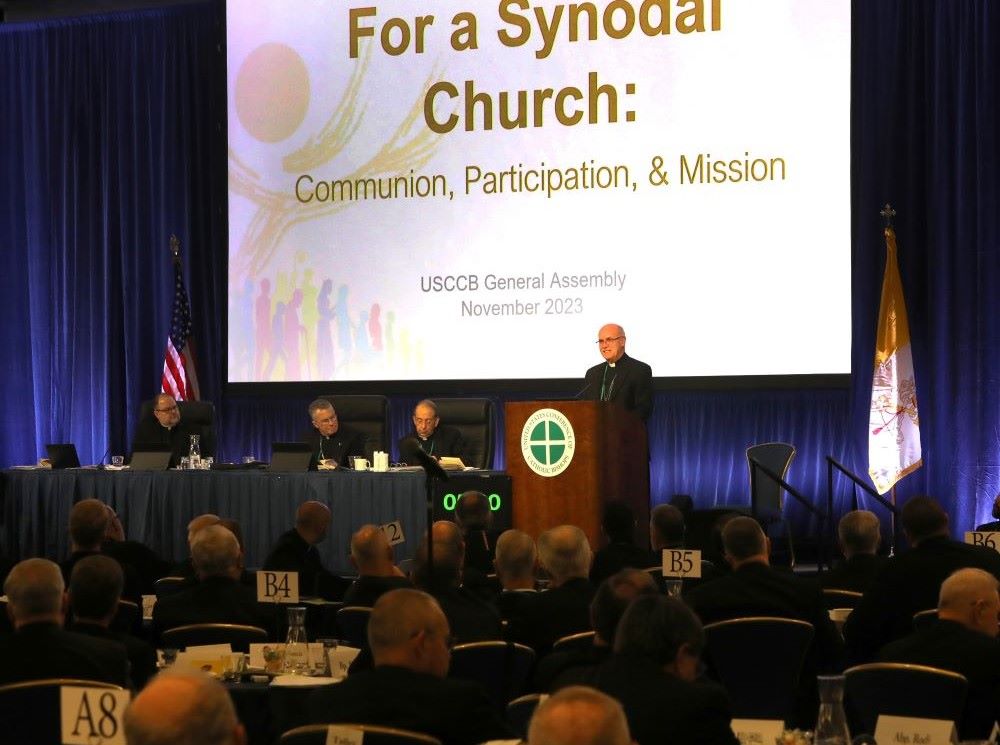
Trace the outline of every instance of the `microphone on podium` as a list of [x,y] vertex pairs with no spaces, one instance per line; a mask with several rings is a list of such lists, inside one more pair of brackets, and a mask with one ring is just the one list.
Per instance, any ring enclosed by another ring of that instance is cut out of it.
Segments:
[[402,440],[400,444],[400,451],[407,463],[413,463],[421,466],[429,477],[436,477],[442,480],[446,480],[449,478],[447,473],[441,466],[438,461],[429,455],[421,448],[418,440],[414,437],[407,437]]

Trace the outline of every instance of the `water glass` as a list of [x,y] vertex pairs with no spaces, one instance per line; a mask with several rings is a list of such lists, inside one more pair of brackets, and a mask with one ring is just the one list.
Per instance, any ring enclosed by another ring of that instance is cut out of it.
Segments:
[[180,460],[180,464],[179,469],[182,470],[190,470],[191,466],[191,458],[188,456],[182,456]]
[[114,467],[119,468],[123,467],[124,463],[124,456],[120,455],[113,455],[111,458],[111,463]]

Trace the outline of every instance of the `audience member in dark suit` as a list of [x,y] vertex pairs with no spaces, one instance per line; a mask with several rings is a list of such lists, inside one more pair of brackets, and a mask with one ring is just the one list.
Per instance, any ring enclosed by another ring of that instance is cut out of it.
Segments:
[[959,569],[945,580],[941,586],[937,621],[883,647],[878,656],[879,661],[924,665],[949,670],[963,675],[969,683],[964,714],[959,726],[960,740],[985,740],[989,738],[995,721],[1000,717],[1000,643],[997,639],[1000,608],[997,579],[985,571],[974,568]]
[[917,612],[936,607],[941,583],[955,570],[966,567],[982,568],[1000,579],[1000,555],[987,547],[963,544],[950,538],[947,515],[936,501],[928,497],[913,497],[903,507],[899,516],[903,531],[912,549],[887,560],[882,570],[845,623],[843,630],[851,663],[872,661],[880,648],[890,641],[906,636],[912,629],[912,617]]
[[62,630],[67,608],[64,582],[59,566],[45,559],[28,559],[17,564],[8,575],[3,587],[8,599],[7,610],[15,630],[13,634],[0,635],[0,684],[55,678],[73,678],[100,681],[126,687],[130,684],[128,659],[124,648],[121,644]]
[[626,567],[644,569],[656,563],[649,551],[636,545],[634,538],[636,523],[633,512],[627,504],[617,501],[610,501],[604,505],[601,524],[602,532],[606,540],[606,545],[595,553],[590,571],[590,580],[595,586]]
[[495,608],[462,586],[462,576],[464,556],[464,545],[458,527],[450,521],[438,521],[433,524],[433,573],[427,565],[427,554],[426,539],[418,548],[413,579],[416,586],[433,596],[447,617],[452,633],[458,643],[502,639],[500,616]]
[[600,329],[598,335],[599,350],[605,361],[586,371],[584,392],[581,397],[589,400],[613,402],[636,414],[645,421],[650,415],[653,407],[652,392],[652,375],[650,366],[625,354],[626,335],[623,328],[616,324],[607,324]]
[[239,721],[230,695],[220,683],[197,671],[174,667],[158,675],[133,701],[126,711],[124,718],[124,734],[128,745],[160,745],[182,743],[189,745],[245,745],[247,739],[244,727]]
[[866,510],[855,510],[849,512],[842,517],[838,525],[839,542],[845,559],[837,567],[820,575],[819,580],[822,587],[826,588],[846,590],[863,593],[871,587],[878,572],[883,566],[885,559],[876,555],[881,539],[879,518],[873,513]]
[[462,458],[464,463],[468,456],[466,443],[460,431],[447,425],[441,425],[436,405],[432,400],[424,399],[416,404],[412,415],[413,431],[399,441],[398,449],[402,458],[413,465],[417,460],[411,455],[410,448],[416,446],[432,457],[439,458],[447,456]]
[[192,518],[187,527],[187,543],[189,550],[189,556],[179,564],[170,569],[169,575],[176,577],[182,577],[188,580],[191,585],[198,581],[190,554],[194,536],[203,528],[219,524],[221,519],[217,514],[205,513]]
[[[648,567],[662,566],[662,552],[667,549],[682,550],[686,548],[686,523],[684,512],[674,504],[659,504],[651,510],[649,529],[652,552]],[[702,583],[713,579],[721,574],[712,562],[702,558],[701,565],[701,577],[691,577],[683,579],[683,591],[686,592]],[[652,574],[661,592],[667,592],[667,585],[660,570]],[[674,495],[682,497],[687,495]]]
[[368,636],[374,659],[374,669],[349,675],[342,683],[317,689],[309,698],[307,707],[310,720],[319,723],[351,722],[395,727],[417,731],[439,738],[446,745],[471,745],[489,740],[509,738],[510,733],[482,688],[475,683],[446,678],[450,660],[448,621],[437,602],[425,593],[406,588],[385,593],[374,606],[368,625]]
[[704,635],[698,619],[681,601],[657,595],[644,595],[635,599],[625,612],[615,633],[614,655],[597,670],[594,679],[594,686],[619,700],[624,708],[632,736],[639,745],[702,744],[734,745],[738,742],[731,730],[731,706],[724,688],[713,683],[696,681],[699,659],[704,643]]
[[798,727],[814,720],[818,699],[816,674],[828,672],[838,672],[842,669],[843,647],[840,637],[827,612],[819,583],[773,569],[769,564],[770,543],[759,525],[753,518],[741,516],[731,519],[724,527],[722,537],[726,558],[733,569],[732,573],[703,584],[687,593],[685,599],[704,623],[750,616],[772,616],[802,620],[814,625],[814,637],[802,669],[800,695],[797,705]]
[[[68,530],[71,542],[71,555],[60,564],[63,576],[64,585],[68,584],[73,568],[78,561],[85,557],[100,554],[103,541],[109,526],[110,518],[105,504],[96,499],[84,499],[74,505],[70,513]],[[124,589],[122,594],[124,598],[141,606],[142,582],[135,568],[128,564],[122,564],[125,581]]]
[[242,570],[241,554],[237,540],[233,533],[220,525],[212,525],[197,532],[192,541],[192,558],[198,581],[194,586],[162,598],[154,606],[152,624],[155,638],[159,638],[163,631],[182,625],[209,623],[228,623],[258,626],[273,634],[273,614],[268,607],[257,602],[255,589],[239,583]]
[[390,590],[411,587],[411,583],[395,565],[393,561],[393,551],[384,532],[374,525],[369,524],[361,527],[353,534],[350,546],[351,562],[358,571],[359,576],[343,595],[344,606],[372,607],[381,595]]
[[156,672],[156,652],[149,644],[128,634],[110,631],[110,627],[116,613],[124,580],[119,564],[109,557],[97,555],[83,558],[73,569],[69,589],[69,597],[73,620],[69,628],[75,632],[121,644],[125,649],[131,668],[131,677],[136,690],[142,689]]
[[263,568],[267,570],[294,571],[299,573],[300,594],[320,596],[328,600],[340,600],[351,582],[330,572],[324,567],[316,545],[325,540],[331,520],[331,513],[327,506],[317,501],[307,501],[300,505],[296,513],[295,526],[280,537],[265,560]]
[[572,686],[563,689],[539,704],[530,722],[527,745],[632,745],[632,740],[624,712],[620,704],[612,698],[592,688],[581,686]]
[[495,556],[495,536],[492,531],[492,523],[493,517],[488,498],[481,491],[465,491],[456,503],[455,521],[461,531],[465,545],[464,569],[467,575],[472,569],[484,577],[494,571],[493,561]]
[[537,553],[534,540],[522,531],[512,529],[504,532],[497,540],[494,563],[501,591],[497,599],[497,607],[503,620],[507,622],[506,637],[509,641],[530,644],[532,640],[528,623],[531,616],[530,606],[538,601],[537,583],[535,574],[537,563]]
[[597,589],[590,607],[591,622],[594,632],[593,643],[589,647],[563,650],[555,649],[539,661],[536,669],[534,681],[536,689],[543,691],[551,691],[571,685],[590,684],[595,670],[610,657],[617,626],[623,614],[633,600],[642,595],[657,594],[658,590],[652,578],[646,571],[627,567],[604,581]]
[[531,645],[540,657],[549,651],[554,641],[564,636],[591,630],[589,608],[595,590],[588,578],[592,554],[586,535],[576,526],[564,525],[543,532],[537,541],[540,565],[550,576],[549,589],[539,594],[537,600],[526,609],[525,625],[530,635]]
[[994,520],[977,526],[976,531],[988,531],[986,532],[1000,531],[1000,493],[998,493],[994,501],[991,514]]
[[132,450],[169,449],[171,453],[170,466],[175,467],[180,464],[181,459],[190,453],[190,435],[198,435],[200,439],[200,453],[202,457],[214,457],[215,453],[214,433],[211,428],[183,420],[177,403],[170,394],[162,393],[156,396],[151,415],[138,421],[133,439]]
[[151,548],[140,542],[126,539],[123,527],[116,513],[109,505],[105,505],[109,520],[108,527],[101,546],[101,553],[111,557],[123,565],[130,565],[135,569],[139,579],[141,592],[145,594],[153,594],[155,581],[168,574],[170,567],[169,563],[157,555]]
[[313,429],[306,432],[300,439],[312,446],[312,468],[323,467],[350,467],[349,457],[354,456],[365,457],[367,448],[366,439],[363,433],[347,425],[340,425],[334,406],[326,399],[313,400],[308,409]]

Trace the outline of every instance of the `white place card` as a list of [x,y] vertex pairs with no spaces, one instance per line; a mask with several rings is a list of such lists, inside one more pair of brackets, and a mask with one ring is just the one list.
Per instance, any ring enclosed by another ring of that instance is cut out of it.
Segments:
[[386,524],[379,525],[379,529],[384,532],[388,540],[390,546],[394,546],[401,543],[405,542],[405,537],[400,519]]
[[876,724],[874,736],[878,745],[953,745],[958,742],[957,733],[954,722],[946,720],[880,715]]
[[258,602],[295,604],[299,602],[299,578],[297,572],[270,571],[262,571],[256,572],[257,584],[257,598]]
[[342,645],[336,647],[329,650],[328,654],[331,676],[336,679],[342,679],[347,676],[349,668],[360,652],[360,649]]
[[62,686],[60,690],[61,736],[63,745],[92,745],[97,742],[103,745],[126,745],[122,723],[124,714],[130,699],[130,691],[84,687]]
[[984,531],[966,531],[964,535],[964,541],[966,544],[984,546],[996,551],[1000,551],[1000,532]]
[[363,730],[337,725],[328,725],[327,732],[326,745],[362,745],[364,734]]
[[153,609],[157,600],[157,595],[142,595],[142,616],[144,620],[151,620]]
[[747,719],[739,719],[733,718],[731,722],[731,729],[742,745],[772,745],[779,740],[785,728],[785,723],[781,720]]
[[662,554],[662,573],[663,577],[701,578],[701,550],[663,549]]

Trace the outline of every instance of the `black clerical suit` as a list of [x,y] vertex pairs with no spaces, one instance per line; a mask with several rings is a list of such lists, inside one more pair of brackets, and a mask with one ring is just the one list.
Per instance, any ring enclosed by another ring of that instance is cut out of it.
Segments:
[[256,626],[265,629],[269,634],[274,633],[275,608],[263,603],[258,603],[255,588],[250,588],[231,578],[218,576],[206,578],[189,588],[159,599],[153,608],[152,623],[154,638],[158,639],[163,631],[183,625],[211,623],[226,623]]
[[407,447],[412,447],[408,441],[414,440],[424,452],[431,456],[438,458],[445,456],[458,457],[465,462],[468,455],[466,442],[460,431],[453,427],[440,424],[430,436],[425,439],[420,437],[414,430],[407,437],[400,440],[398,445],[400,457],[406,460],[408,456]]
[[580,397],[587,400],[610,401],[636,413],[643,421],[647,420],[652,410],[652,371],[649,365],[623,354],[621,358],[614,364],[603,362],[590,368],[585,375],[585,388]]
[[142,640],[128,634],[113,631],[97,623],[83,620],[78,620],[69,626],[69,631],[120,644],[124,647],[131,666],[131,678],[136,690],[141,690],[156,673],[156,667],[157,657],[155,649]]
[[73,678],[100,681],[126,687],[130,685],[128,660],[124,646],[114,642],[66,631],[55,623],[34,623],[25,625],[13,633],[0,636],[0,684],[55,678]]
[[188,422],[182,419],[172,428],[163,427],[151,413],[148,418],[143,419],[138,423],[133,440],[132,449],[133,453],[137,450],[171,450],[170,466],[175,467],[179,465],[181,458],[190,455],[190,435],[200,435],[200,453],[202,457],[215,457],[215,443],[211,428]]
[[299,572],[299,590],[302,595],[320,596],[328,600],[340,600],[351,583],[347,580],[328,571],[323,565],[318,551],[315,546],[309,545],[294,528],[281,535],[264,561],[263,569],[270,570]]
[[856,592],[865,592],[873,585],[876,576],[885,563],[886,558],[870,554],[857,554],[845,560],[829,571],[819,575],[818,580],[823,588],[846,590]]
[[311,467],[315,468],[321,459],[333,459],[340,467],[350,467],[349,456],[367,457],[367,443],[365,435],[361,432],[349,426],[341,424],[333,435],[326,437],[321,435],[315,428],[304,433],[300,440],[309,444],[312,449]]

